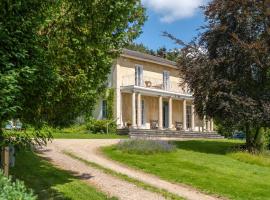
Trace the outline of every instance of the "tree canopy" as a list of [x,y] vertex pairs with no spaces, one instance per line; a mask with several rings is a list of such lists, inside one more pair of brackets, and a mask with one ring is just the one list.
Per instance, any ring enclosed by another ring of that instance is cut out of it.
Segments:
[[129,43],[141,33],[141,27],[145,20],[145,11],[139,0],[61,0],[57,1],[45,0],[2,0],[0,4],[0,130],[0,152],[2,147],[12,144],[21,147],[30,147],[34,144],[45,145],[51,134],[38,131],[31,133],[24,133],[2,130],[5,121],[18,118],[25,124],[33,125],[38,130],[45,124],[56,126],[63,126],[71,124],[77,116],[90,115],[99,96],[103,91],[113,60],[124,46]]
[[213,0],[208,5],[203,8],[206,20],[206,24],[203,28],[203,32],[193,41],[189,44],[185,44],[181,41],[169,36],[174,39],[180,44],[184,46],[178,63],[181,73],[193,92],[195,99],[194,103],[198,114],[202,117],[214,118],[222,124],[232,126],[245,131],[247,138],[247,146],[250,151],[254,152],[262,147],[262,139],[264,128],[269,127],[270,123],[270,60],[270,36],[269,27],[270,23],[269,2],[264,0],[255,1],[251,0],[244,1],[240,0],[231,1]]
[[61,126],[69,124],[78,116],[91,113],[97,97],[103,90],[114,58],[119,54],[120,49],[137,37],[141,32],[141,28],[146,18],[144,9],[139,0],[75,0],[69,1],[65,0],[55,1],[21,0],[11,1],[5,0],[0,2],[0,110],[0,132],[4,122],[12,118],[19,118],[25,123],[40,126],[45,123],[57,126]]

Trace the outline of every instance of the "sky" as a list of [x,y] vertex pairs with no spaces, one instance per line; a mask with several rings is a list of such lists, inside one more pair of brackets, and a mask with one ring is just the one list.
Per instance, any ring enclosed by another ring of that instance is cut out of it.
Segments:
[[206,4],[207,0],[142,0],[142,4],[146,7],[148,19],[145,23],[143,28],[143,32],[139,38],[134,42],[138,43],[142,43],[146,46],[152,49],[156,50],[157,48],[165,46],[168,50],[169,49],[180,47],[173,43],[174,42],[167,38],[161,35],[165,31],[172,34],[176,37],[186,42],[190,41],[198,34],[200,26],[204,25],[204,17],[202,12],[199,6]]

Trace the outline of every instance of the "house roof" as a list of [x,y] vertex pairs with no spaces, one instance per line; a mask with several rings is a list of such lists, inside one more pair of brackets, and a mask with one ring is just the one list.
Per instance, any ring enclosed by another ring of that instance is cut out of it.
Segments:
[[176,62],[171,61],[166,59],[155,56],[140,52],[127,49],[123,49],[122,54],[122,56],[127,57],[129,57],[141,60],[153,62],[158,63],[162,65],[165,65],[170,66],[175,68],[177,67]]

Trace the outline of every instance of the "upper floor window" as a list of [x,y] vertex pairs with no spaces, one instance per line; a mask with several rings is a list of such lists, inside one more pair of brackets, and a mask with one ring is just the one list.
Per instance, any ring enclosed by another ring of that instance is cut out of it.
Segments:
[[143,86],[143,66],[141,65],[135,65],[135,85],[138,86]]
[[163,71],[163,88],[164,90],[168,90],[170,86],[170,75],[168,71]]

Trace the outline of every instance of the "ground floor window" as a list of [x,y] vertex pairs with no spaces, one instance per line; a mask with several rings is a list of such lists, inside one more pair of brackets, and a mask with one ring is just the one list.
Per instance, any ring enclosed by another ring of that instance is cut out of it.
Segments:
[[107,100],[103,100],[102,103],[102,119],[106,119],[107,117]]
[[[144,100],[141,100],[141,124],[144,125],[145,123],[145,104]],[[136,124],[138,124],[137,120],[138,118],[137,119],[138,114],[138,110],[137,109],[138,107],[137,102],[137,98],[135,104],[136,108],[135,106],[136,110]]]

